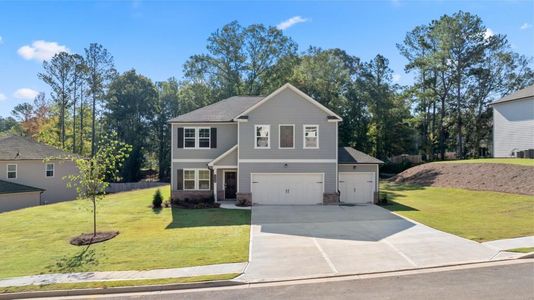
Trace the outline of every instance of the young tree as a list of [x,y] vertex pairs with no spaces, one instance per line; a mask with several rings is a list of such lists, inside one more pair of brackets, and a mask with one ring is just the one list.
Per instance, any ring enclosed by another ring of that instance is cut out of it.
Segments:
[[92,105],[91,136],[91,155],[94,155],[96,150],[96,118],[97,102],[103,99],[109,82],[115,77],[116,73],[113,62],[113,57],[102,45],[95,43],[91,43],[88,48],[84,48],[85,54],[85,61],[87,68],[88,76],[87,74],[88,94],[91,97]]
[[131,150],[131,146],[125,143],[118,141],[116,133],[112,133],[109,135],[104,135],[100,141],[96,152],[91,158],[77,157],[69,157],[77,166],[79,173],[71,174],[65,177],[69,180],[67,184],[69,188],[76,188],[78,199],[87,199],[92,202],[93,222],[93,236],[97,235],[97,201],[103,198],[109,185],[108,179],[116,177],[120,168],[125,160],[128,156]]

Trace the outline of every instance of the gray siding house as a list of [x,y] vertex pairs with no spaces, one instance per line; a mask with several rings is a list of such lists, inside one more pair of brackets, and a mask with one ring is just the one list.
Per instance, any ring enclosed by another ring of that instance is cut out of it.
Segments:
[[524,89],[518,91],[492,103],[493,111],[493,153],[494,157],[516,157],[518,152],[527,150],[534,149],[534,84]]
[[232,97],[169,120],[172,130],[172,155],[171,190],[172,198],[178,200],[214,197],[216,201],[227,200],[247,201],[254,204],[277,205],[348,203],[371,203],[377,200],[378,184],[378,167],[381,161],[349,147],[338,147],[338,125],[342,118],[290,84],[286,84],[266,97]]
[[[64,158],[72,154],[50,146],[35,142],[28,138],[17,136],[9,136],[0,138],[0,212],[15,209],[43,204],[48,204],[76,199],[76,189],[67,187],[63,177],[79,171],[73,162]],[[48,161],[44,160],[51,157],[56,158]]]

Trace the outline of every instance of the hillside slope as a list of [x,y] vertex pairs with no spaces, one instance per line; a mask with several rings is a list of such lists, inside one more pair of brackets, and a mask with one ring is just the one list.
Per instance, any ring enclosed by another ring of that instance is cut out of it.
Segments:
[[534,167],[508,164],[468,163],[427,163],[409,169],[391,178],[389,182],[399,183],[416,184],[424,186],[431,186],[461,188],[473,190],[480,190],[502,192],[519,194],[534,195]]

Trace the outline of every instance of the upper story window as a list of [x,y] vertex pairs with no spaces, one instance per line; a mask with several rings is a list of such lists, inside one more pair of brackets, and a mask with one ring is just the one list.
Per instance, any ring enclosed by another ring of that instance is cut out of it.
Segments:
[[303,138],[304,136],[303,147],[305,149],[315,149],[319,148],[319,126],[317,125],[304,125],[304,131]]
[[210,132],[210,128],[184,128],[184,148],[190,148],[194,149],[203,148],[210,148],[210,139],[211,141]]
[[258,149],[269,149],[270,147],[270,125],[255,125],[255,148]]
[[45,167],[45,171],[46,177],[54,177],[55,167],[53,163],[47,163]]
[[294,149],[294,125],[290,124],[288,125],[279,125],[279,148],[282,149]]
[[10,179],[16,179],[17,177],[17,165],[15,164],[8,164],[7,167],[7,178]]

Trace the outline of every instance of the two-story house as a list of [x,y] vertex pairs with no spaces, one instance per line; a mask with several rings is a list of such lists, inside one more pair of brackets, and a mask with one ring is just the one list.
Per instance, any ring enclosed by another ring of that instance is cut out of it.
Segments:
[[325,204],[342,202],[351,203],[371,203],[377,200],[378,182],[378,167],[381,161],[349,147],[338,147],[338,125],[342,118],[290,84],[286,84],[266,97],[240,96],[232,97],[177,117],[170,120],[172,131],[171,197],[178,200],[214,197],[216,201],[235,199],[249,201],[254,204]]
[[80,172],[73,161],[68,159],[72,154],[45,144],[39,143],[25,137],[17,136],[0,137],[0,212],[33,206],[76,199],[76,188],[67,188],[67,180],[63,177]]

